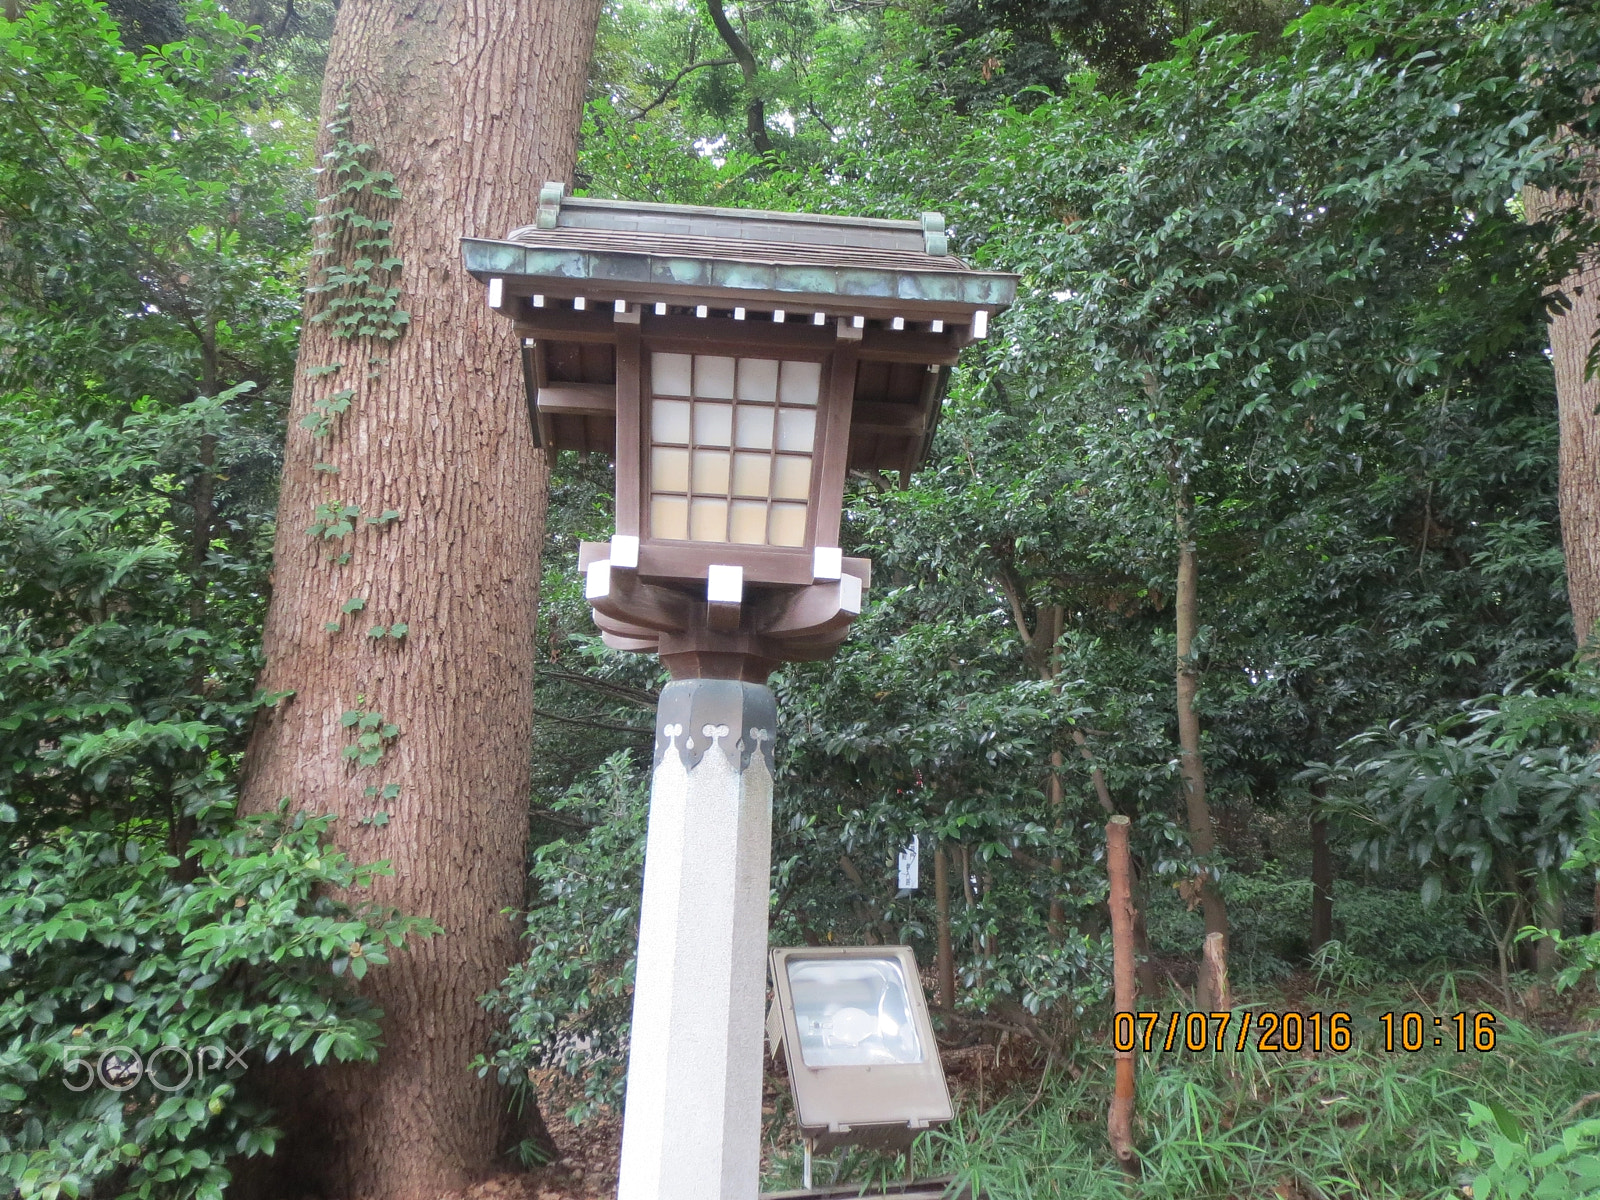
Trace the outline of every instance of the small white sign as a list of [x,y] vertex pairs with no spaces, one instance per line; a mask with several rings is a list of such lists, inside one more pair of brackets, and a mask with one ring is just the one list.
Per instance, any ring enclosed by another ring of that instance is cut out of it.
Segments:
[[919,837],[914,835],[912,842],[901,851],[898,857],[898,887],[903,891],[916,890],[919,886]]

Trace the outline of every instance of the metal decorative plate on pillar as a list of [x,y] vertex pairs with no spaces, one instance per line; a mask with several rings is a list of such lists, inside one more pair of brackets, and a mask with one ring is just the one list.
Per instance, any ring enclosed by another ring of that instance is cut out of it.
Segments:
[[775,706],[765,681],[780,663],[828,659],[844,639],[871,583],[870,561],[841,554],[839,535],[846,472],[894,472],[903,485],[930,445],[951,369],[965,345],[986,335],[989,317],[1015,299],[1015,276],[971,270],[950,254],[942,216],[893,221],[568,198],[559,183],[541,189],[535,223],[498,240],[462,239],[467,268],[517,332],[534,436],[541,447],[606,454],[616,461],[615,536],[579,549],[586,597],[607,645],[659,655],[672,677],[659,703],[618,1200],[754,1200],[758,1188]]

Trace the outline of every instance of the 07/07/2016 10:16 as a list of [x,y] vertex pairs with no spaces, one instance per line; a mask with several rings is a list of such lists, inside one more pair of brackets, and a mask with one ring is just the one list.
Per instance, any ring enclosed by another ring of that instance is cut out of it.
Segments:
[[[1113,1021],[1113,1048],[1121,1053],[1135,1050],[1242,1051],[1251,1044],[1262,1053],[1347,1052],[1353,1049],[1352,1014],[1347,1012],[1243,1011],[1238,1013],[1118,1012]],[[1440,1014],[1390,1011],[1379,1014],[1371,1026],[1381,1034],[1377,1043],[1386,1052],[1418,1052],[1428,1045],[1462,1051],[1493,1052],[1496,1044],[1495,1015],[1489,1012]]]

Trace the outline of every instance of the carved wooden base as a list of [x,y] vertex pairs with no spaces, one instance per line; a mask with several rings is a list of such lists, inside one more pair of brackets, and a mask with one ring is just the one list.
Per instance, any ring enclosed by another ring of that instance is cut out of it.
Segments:
[[781,662],[825,660],[835,652],[858,613],[871,575],[870,559],[836,557],[838,577],[795,587],[743,586],[739,567],[715,567],[699,595],[686,589],[689,585],[648,581],[631,565],[620,565],[610,543],[580,544],[579,568],[585,572],[586,597],[605,643],[616,648],[658,654],[675,679],[721,678],[762,684]]

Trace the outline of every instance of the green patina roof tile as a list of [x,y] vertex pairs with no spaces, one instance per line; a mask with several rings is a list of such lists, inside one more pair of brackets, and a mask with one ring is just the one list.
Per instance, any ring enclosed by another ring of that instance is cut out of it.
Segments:
[[837,283],[833,290],[840,294],[884,298],[896,297],[896,279],[893,273],[881,270],[859,270],[841,269],[836,272]]
[[526,252],[524,274],[576,279],[589,278],[589,256],[576,252],[534,248],[529,248]]
[[773,265],[734,261],[712,261],[710,265],[710,278],[713,285],[732,289],[774,291],[777,268]]
[[924,273],[903,273],[897,277],[897,295],[900,299],[951,302],[958,302],[961,296],[960,276],[947,272],[928,272]]
[[835,273],[831,268],[778,265],[774,273],[774,290],[782,292],[831,294],[837,291]]
[[644,256],[634,255],[598,254],[591,256],[591,278],[645,283],[652,279],[652,260]]
[[650,257],[651,278],[661,281],[684,285],[709,286],[710,262],[698,259],[659,257]]

